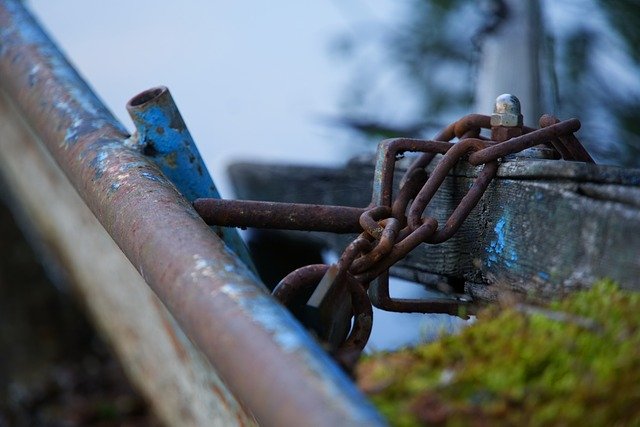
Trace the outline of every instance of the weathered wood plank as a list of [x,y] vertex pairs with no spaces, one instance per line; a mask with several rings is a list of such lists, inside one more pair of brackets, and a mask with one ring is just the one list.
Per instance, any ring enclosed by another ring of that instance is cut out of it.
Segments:
[[158,417],[168,426],[205,426],[252,425],[253,421],[231,394],[211,366],[184,334],[170,314],[93,215],[51,157],[0,90],[0,173],[22,216],[63,267],[73,291],[87,310],[98,329],[120,359],[129,377],[150,403]]
[[[426,283],[430,280],[427,273],[463,278],[468,282],[470,291],[479,297],[489,298],[502,288],[549,296],[580,286],[587,286],[597,279],[609,276],[627,288],[640,290],[640,256],[640,171],[611,167],[559,161],[514,159],[503,163],[496,178],[455,237],[441,245],[423,245],[404,259],[391,273],[404,278]],[[242,163],[231,166],[230,174],[239,198],[310,203],[340,204],[359,207],[367,206],[371,193],[373,166],[372,158],[352,160],[344,169]],[[461,164],[448,177],[427,210],[442,223],[470,186],[478,169]],[[312,237],[323,239],[339,252],[350,238],[314,233]],[[396,182],[402,174],[408,163],[407,158],[397,166]]]

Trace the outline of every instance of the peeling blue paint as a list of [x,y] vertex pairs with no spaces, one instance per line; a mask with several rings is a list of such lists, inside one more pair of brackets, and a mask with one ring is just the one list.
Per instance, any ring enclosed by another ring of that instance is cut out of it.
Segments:
[[159,182],[163,182],[163,180],[157,175],[153,174],[149,172],[141,172],[140,175],[145,178],[152,181]]
[[550,280],[550,275],[549,273],[540,271],[539,273],[538,271],[538,277],[544,281],[547,282]]
[[508,212],[506,212],[497,222],[494,228],[495,238],[491,241],[487,250],[487,266],[489,267],[501,261],[507,268],[513,268],[517,266],[518,256],[516,250],[507,238],[506,233],[507,233],[509,220]]
[[37,81],[38,74],[41,68],[40,64],[36,64],[36,65],[32,67],[29,73],[28,77],[29,87],[34,87]]
[[500,218],[495,227],[494,226],[494,231],[496,234],[496,239],[492,240],[487,250],[488,254],[487,262],[488,266],[498,262],[498,257],[501,256],[504,250],[505,242],[504,230],[504,226],[506,222],[504,218]]
[[175,107],[171,108],[159,103],[159,105],[129,108],[130,112],[138,133],[138,139],[142,143],[144,154],[160,167],[162,171],[177,187],[190,202],[200,197],[221,198],[208,173],[204,173],[206,167],[179,113]]
[[[167,87],[159,87],[144,92],[133,98],[127,105],[127,109],[131,116],[137,131],[137,139],[144,155],[156,164],[167,178],[172,181],[185,198],[191,202],[198,198],[221,198],[216,187],[171,95]],[[223,240],[253,269],[253,263],[246,247],[235,229],[229,228],[214,227],[215,232],[222,236]]]
[[96,180],[100,179],[103,175],[106,169],[106,165],[105,163],[108,158],[108,155],[106,151],[99,151],[96,155],[90,164],[92,168],[95,172],[94,173],[94,177]]
[[[137,161],[135,162],[130,162],[122,165],[120,168],[121,171],[127,171],[131,169],[138,168],[145,168],[149,165],[145,162]],[[156,180],[158,179],[156,175]]]
[[504,217],[500,218],[495,227],[494,230],[496,234],[497,238],[496,242],[494,246],[496,253],[502,254],[505,246],[505,239],[504,228],[506,221]]
[[121,188],[122,180],[128,177],[130,172],[134,170],[140,170],[140,176],[152,181],[160,183],[169,184],[167,180],[160,174],[151,169],[149,163],[144,161],[120,161],[111,158],[114,154],[122,152],[122,144],[117,141],[101,139],[88,144],[85,148],[79,155],[79,161],[83,161],[85,156],[94,156],[89,163],[94,172],[94,179],[97,180],[102,178],[106,174],[114,178],[109,187],[110,194]]

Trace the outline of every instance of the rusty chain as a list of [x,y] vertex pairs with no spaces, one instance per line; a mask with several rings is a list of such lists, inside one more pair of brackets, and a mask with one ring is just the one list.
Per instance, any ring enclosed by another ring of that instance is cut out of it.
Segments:
[[[307,229],[342,232],[359,231],[358,237],[347,246],[337,263],[332,265],[318,264],[300,268],[287,275],[274,289],[273,294],[319,336],[337,360],[348,369],[353,367],[370,336],[372,325],[372,305],[388,311],[444,313],[458,314],[460,305],[467,302],[465,298],[431,299],[395,299],[389,295],[389,268],[423,243],[434,244],[445,242],[454,235],[479,201],[497,173],[500,159],[540,145],[548,146],[557,157],[571,161],[594,162],[574,135],[581,123],[576,119],[561,121],[550,115],[541,116],[539,130],[523,126],[517,98],[504,99],[503,110],[491,116],[471,114],[448,126],[432,140],[399,138],[382,141],[378,148],[373,192],[371,204],[365,209],[308,205],[270,203],[269,209],[262,209],[267,202],[197,200],[194,205],[206,221],[217,225],[260,226],[268,228]],[[425,210],[451,170],[463,159],[472,165],[483,167],[470,188],[444,224],[425,214]],[[411,164],[400,182],[398,194],[393,196],[394,169],[397,158],[407,152],[423,153]],[[429,175],[425,170],[439,153],[442,157]],[[288,221],[276,215],[264,215],[275,210],[290,214]],[[491,129],[491,139],[481,136],[481,129]],[[255,208],[253,217],[241,213]],[[221,213],[220,206],[226,206],[230,209]],[[221,202],[235,202],[233,206]]]

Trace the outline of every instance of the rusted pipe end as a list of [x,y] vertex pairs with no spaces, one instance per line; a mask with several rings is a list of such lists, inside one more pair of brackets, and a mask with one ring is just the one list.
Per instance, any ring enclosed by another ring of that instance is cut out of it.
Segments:
[[148,136],[157,133],[161,133],[160,128],[170,128],[179,132],[186,132],[186,126],[175,102],[168,88],[164,86],[159,86],[144,91],[133,97],[126,105],[127,110],[129,113],[139,134],[139,137],[142,142],[155,142],[159,138],[151,138]]
[[168,92],[168,88],[165,86],[159,86],[144,91],[130,99],[126,106],[128,111],[135,109],[142,106],[146,103],[155,99],[161,96],[165,93]]
[[553,116],[548,114],[545,114],[540,117],[539,122],[539,126],[542,128],[550,126],[554,124],[559,123],[559,119]]

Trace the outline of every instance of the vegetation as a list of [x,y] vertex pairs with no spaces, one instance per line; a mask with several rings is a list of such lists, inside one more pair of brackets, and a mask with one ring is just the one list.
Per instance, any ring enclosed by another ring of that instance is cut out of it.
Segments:
[[358,383],[393,425],[410,426],[427,424],[448,425],[640,425],[640,294],[621,290],[610,281],[602,281],[587,291],[580,291],[545,308],[519,304],[504,308],[493,307],[479,314],[477,322],[455,336],[447,336],[434,343],[426,344],[392,353],[376,354],[365,359],[358,368]]

